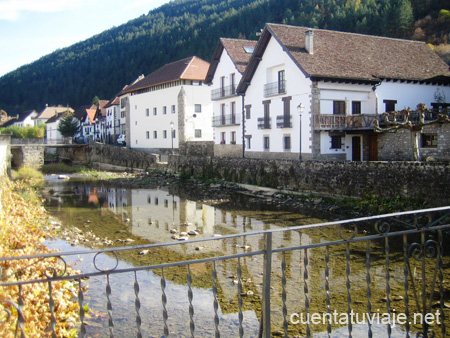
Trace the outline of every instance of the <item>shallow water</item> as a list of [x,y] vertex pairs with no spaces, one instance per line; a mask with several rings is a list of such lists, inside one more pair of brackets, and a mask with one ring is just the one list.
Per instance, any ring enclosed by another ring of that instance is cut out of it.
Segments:
[[[197,238],[323,222],[327,220],[278,210],[266,210],[262,205],[256,210],[247,210],[243,208],[209,204],[180,197],[171,186],[152,189],[130,189],[92,181],[62,181],[53,177],[48,180],[44,190],[47,210],[66,227],[76,226],[81,232],[94,234],[101,240],[79,241],[75,245],[72,239],[58,239],[49,243],[50,246],[70,251],[91,247],[101,247],[101,241],[106,238],[115,245],[131,245],[170,242],[182,232],[197,231]],[[110,276],[111,294],[115,335],[122,337],[136,337],[135,278],[139,284],[140,316],[142,320],[141,331],[144,337],[162,337],[163,331],[160,270],[146,270],[141,272]],[[218,251],[225,255],[250,250],[264,250],[262,236],[248,236],[226,241],[202,244],[189,245],[189,243],[153,251],[148,255],[139,255],[135,252],[121,253],[119,257],[119,268],[151,265],[169,261],[190,259],[207,256]],[[172,268],[165,271],[169,333],[174,337],[189,337],[189,307],[185,268]],[[236,276],[237,261],[217,262],[220,333],[224,337],[235,337],[239,335],[238,301],[237,288],[230,276]],[[211,279],[211,264],[196,264],[191,266],[193,278],[193,302],[195,314],[195,335],[201,337],[214,336],[213,293]],[[251,282],[244,284],[244,292],[250,290],[255,294],[251,298],[243,297],[243,319],[244,337],[257,337],[259,326],[263,256],[252,256],[241,260],[243,279],[251,278]],[[303,251],[293,251],[286,255],[287,315],[305,312],[304,278],[305,270],[301,263],[306,260]],[[88,335],[108,336],[108,319],[105,293],[106,276],[88,280],[89,290],[85,297],[91,311],[88,321]],[[326,311],[324,285],[324,248],[309,250],[307,270],[311,313],[322,313]],[[347,313],[347,291],[345,287],[345,248],[338,247],[330,249],[330,286],[333,309]],[[294,231],[274,234],[274,247],[304,245],[337,239],[337,228],[302,231]],[[356,252],[352,258],[352,299],[355,312],[365,313],[367,303],[365,262],[357,253],[365,248],[354,244],[353,248]],[[281,295],[281,255],[274,256],[272,283],[272,331],[282,330]],[[386,289],[384,259],[372,262],[372,293],[373,309],[385,309],[386,305],[382,300]],[[391,286],[393,295],[401,295],[403,270],[392,261]],[[71,264],[84,272],[92,268],[92,257],[71,257]],[[348,326],[334,324],[332,337],[348,337]],[[367,325],[353,325],[352,337],[367,337]],[[289,331],[293,336],[307,333],[304,324],[289,324]],[[377,337],[387,337],[387,325],[377,324],[371,328]],[[326,325],[311,326],[314,337],[326,337]],[[107,266],[115,265],[115,260],[110,255],[102,254],[98,263]],[[391,337],[404,337],[405,333],[401,327],[393,327]],[[374,253],[379,253],[375,245]]]

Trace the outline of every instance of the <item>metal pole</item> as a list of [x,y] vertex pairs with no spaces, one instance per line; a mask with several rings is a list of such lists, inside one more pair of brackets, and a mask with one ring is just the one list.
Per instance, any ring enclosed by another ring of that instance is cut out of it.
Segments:
[[264,258],[263,275],[262,305],[262,313],[261,315],[262,319],[260,327],[259,338],[271,338],[271,308],[270,299],[271,281],[271,277],[272,249],[272,233],[268,231],[265,235],[265,242],[266,246]]
[[244,95],[241,95],[242,99],[242,158],[245,158],[245,108],[244,103],[245,105]]
[[300,111],[299,118],[299,161],[302,161],[302,119],[301,121],[302,115]]

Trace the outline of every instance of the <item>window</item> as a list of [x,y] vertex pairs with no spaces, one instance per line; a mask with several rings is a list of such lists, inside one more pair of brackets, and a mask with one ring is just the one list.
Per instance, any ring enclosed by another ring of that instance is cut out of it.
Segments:
[[290,135],[286,135],[284,136],[283,137],[283,141],[284,149],[285,151],[289,151],[291,148],[291,139]]
[[236,124],[236,105],[234,101],[232,102],[231,103],[231,122],[232,124]]
[[176,112],[175,105],[170,106],[172,107],[171,110],[172,110],[172,114],[175,114]]
[[278,93],[284,93],[286,92],[286,88],[285,83],[286,85],[285,78],[285,70],[282,70],[278,72]]
[[163,106],[163,114],[166,115],[167,113],[167,107],[165,106]]
[[333,114],[338,115],[345,115],[346,113],[345,101],[333,101]]
[[202,136],[202,130],[200,129],[195,129],[195,138],[201,138]]
[[176,130],[172,130],[172,138],[176,138]]
[[250,119],[251,117],[251,105],[246,105],[245,108],[246,119]]
[[436,148],[438,145],[438,135],[436,134],[422,134],[421,137],[421,147],[424,148]]
[[157,139],[157,131],[153,131],[153,138],[156,139]]
[[167,137],[167,130],[163,130],[163,138],[166,139]]
[[157,109],[155,106],[153,109],[153,115],[156,116],[157,114]]
[[339,135],[332,135],[331,138],[331,149],[341,149],[342,147],[342,137]]
[[246,140],[246,145],[247,145],[246,149],[251,149],[251,137],[253,136],[249,135],[247,135],[245,136]]
[[395,107],[395,106],[397,102],[396,100],[384,100],[383,102],[385,105],[385,112],[391,112],[396,110]]
[[270,148],[270,140],[269,136],[264,136],[263,139],[263,146],[264,150],[269,150]]
[[230,137],[231,135],[230,140],[231,138],[231,143],[235,144],[236,142],[236,132],[234,131],[232,131]]
[[352,101],[352,115],[357,115],[361,114],[361,102],[359,101]]
[[225,95],[225,78],[223,75],[220,79],[220,83],[221,95],[223,98]]
[[149,139],[150,138],[150,134],[149,131],[146,131],[146,138]]
[[226,143],[226,139],[225,132],[221,132],[221,144],[225,144]]
[[235,91],[236,87],[235,89],[235,73],[231,73],[233,74],[230,74],[230,80],[231,90],[231,94],[233,94],[233,96],[236,92]]
[[194,107],[196,109],[194,109],[196,113],[201,113],[202,111],[202,109],[201,104],[195,104]]
[[149,114],[149,110],[147,107],[146,111],[146,115],[148,118]]

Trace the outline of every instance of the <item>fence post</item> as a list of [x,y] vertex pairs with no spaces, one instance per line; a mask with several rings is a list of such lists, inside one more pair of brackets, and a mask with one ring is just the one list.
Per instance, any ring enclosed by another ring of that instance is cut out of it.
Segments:
[[268,231],[265,235],[265,250],[263,272],[263,279],[262,302],[262,312],[261,317],[262,317],[259,336],[261,338],[271,338],[271,322],[270,318],[271,308],[270,301],[271,279],[271,275],[272,267],[271,269],[272,259],[272,233]]

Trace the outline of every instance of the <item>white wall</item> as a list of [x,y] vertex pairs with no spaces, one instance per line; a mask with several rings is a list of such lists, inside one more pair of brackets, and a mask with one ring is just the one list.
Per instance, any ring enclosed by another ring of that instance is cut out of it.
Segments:
[[[225,103],[225,115],[231,115],[231,103],[235,101],[235,108],[236,118],[239,125],[215,127],[214,130],[214,140],[215,144],[220,144],[222,140],[221,135],[225,131],[225,143],[230,145],[231,137],[231,133],[235,131],[236,139],[236,144],[242,144],[242,98],[236,95],[232,97],[228,97],[224,99],[213,101],[213,115],[219,117],[221,116],[221,105]],[[225,75],[225,86],[231,86],[231,74],[234,74],[236,88],[242,76],[240,72],[236,68],[225,48],[224,50],[212,81],[213,82],[211,90],[215,90],[221,88],[221,77]]]
[[413,83],[405,83],[388,81],[390,82],[384,82],[375,90],[378,97],[378,111],[380,114],[385,112],[385,106],[382,100],[397,100],[396,110],[401,110],[408,107],[414,110],[419,103],[425,103],[431,109],[431,102],[436,102],[434,96],[438,88],[443,92],[446,98],[446,102],[450,102],[450,87],[436,85],[432,85]]
[[[178,122],[179,115],[178,106],[178,95],[182,87],[186,94],[187,105],[185,115],[185,129],[186,141],[213,141],[212,118],[212,104],[210,98],[210,88],[204,85],[185,85],[172,87],[136,95],[130,96],[130,148],[168,149],[171,148],[171,121],[174,125],[175,135],[173,142],[173,147],[177,150],[179,137]],[[200,104],[202,108],[202,113],[195,112],[195,104]],[[201,137],[195,137],[195,129],[201,129]],[[175,113],[172,112],[172,106],[175,106]],[[166,107],[166,112],[164,115],[164,107]],[[164,131],[166,131],[166,137],[164,137]],[[156,115],[153,113],[156,108]]]
[[[299,135],[300,125],[300,118],[296,107],[302,102],[305,108],[301,118],[302,132],[301,130],[302,144],[302,154],[312,153],[312,143],[310,134],[311,128],[311,120],[310,116],[311,112],[310,99],[311,83],[293,62],[276,41],[275,39],[271,38],[262,59],[246,92],[245,101],[245,105],[251,104],[251,119],[246,120],[246,135],[252,135],[250,151],[263,152],[263,136],[267,134],[270,138],[270,152],[284,152],[283,145],[283,135],[291,135],[291,152],[295,153],[299,153],[300,141]],[[264,98],[264,84],[276,82],[278,72],[284,67],[285,71],[286,85],[286,94]],[[290,110],[292,117],[292,128],[277,128],[276,123],[276,116],[283,115],[283,104],[282,97],[293,96],[290,105]],[[258,129],[257,119],[264,117],[264,107],[262,102],[266,100],[270,100],[271,129]]]
[[55,141],[64,139],[60,133],[57,128],[60,121],[58,119],[58,121],[51,123],[47,123],[46,126],[46,136],[47,140],[53,140]]

